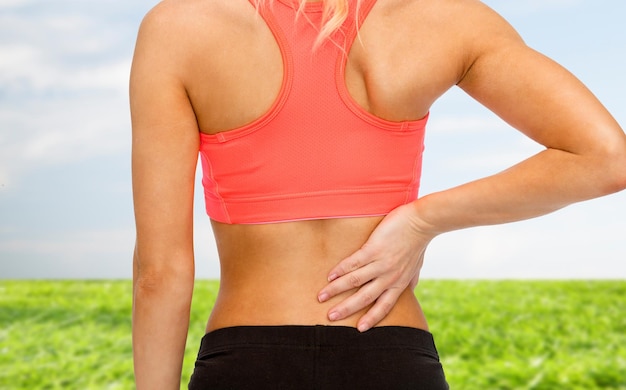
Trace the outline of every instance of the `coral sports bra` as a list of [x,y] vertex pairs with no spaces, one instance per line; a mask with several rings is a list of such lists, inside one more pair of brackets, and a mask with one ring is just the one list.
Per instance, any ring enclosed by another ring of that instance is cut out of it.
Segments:
[[[311,49],[318,33],[314,26],[321,22],[322,3],[307,3],[304,9],[306,15],[294,23],[298,6],[296,0],[277,0],[259,10],[278,43],[282,55],[284,74],[280,92],[269,111],[253,122],[242,127],[210,135],[201,133],[200,153],[203,170],[203,182],[207,213],[215,221],[234,224],[250,224],[345,217],[385,215],[393,209],[417,198],[420,179],[425,125],[428,116],[416,121],[394,122],[381,119],[367,112],[352,99],[343,80],[347,54],[339,45],[327,42],[317,49]],[[360,4],[359,17],[355,18],[355,2],[351,2],[350,15],[342,28],[330,38],[347,48],[354,41],[357,31],[355,20],[363,21],[376,0],[365,0]]]

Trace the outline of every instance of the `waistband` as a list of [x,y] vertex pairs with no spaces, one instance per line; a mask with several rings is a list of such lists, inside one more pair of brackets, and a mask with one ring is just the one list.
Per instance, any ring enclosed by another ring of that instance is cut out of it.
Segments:
[[276,326],[241,326],[222,328],[209,332],[202,338],[199,357],[204,354],[216,352],[222,349],[270,346],[274,347],[305,348],[336,348],[362,350],[375,349],[415,349],[427,354],[439,360],[432,333],[422,329],[398,326],[390,326],[376,327],[362,333],[353,327],[316,325],[280,325]]

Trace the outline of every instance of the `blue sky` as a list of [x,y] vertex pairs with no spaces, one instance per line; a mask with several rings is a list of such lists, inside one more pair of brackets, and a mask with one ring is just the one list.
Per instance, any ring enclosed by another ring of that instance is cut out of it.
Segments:
[[[134,235],[130,174],[130,123],[128,111],[127,81],[137,27],[145,12],[157,2],[145,0],[104,0],[99,2],[16,0],[0,0],[0,278],[130,278]],[[507,225],[469,229],[440,236],[430,245],[421,277],[427,278],[626,278],[626,192],[575,205],[545,217]],[[516,27],[529,45],[550,56],[572,71],[595,92],[624,127],[626,123],[626,104],[623,95],[626,85],[626,30],[623,26],[626,2],[615,0],[485,0]],[[433,107],[428,132],[421,194],[440,190],[501,170],[541,150],[456,89],[452,90]],[[196,261],[198,278],[218,278],[219,267],[208,221],[199,192],[196,204]]]

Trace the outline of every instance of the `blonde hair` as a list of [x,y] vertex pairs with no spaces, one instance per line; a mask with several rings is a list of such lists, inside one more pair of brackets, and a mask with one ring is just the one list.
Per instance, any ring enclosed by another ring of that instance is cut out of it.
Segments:
[[[327,39],[341,27],[348,17],[349,11],[349,0],[320,0],[323,2],[322,25],[315,43],[314,47],[318,47]],[[297,0],[300,4],[298,13],[302,14],[307,2],[306,0]],[[255,0],[257,8],[269,1],[272,2],[275,0]],[[362,0],[357,0],[357,8],[361,1]]]

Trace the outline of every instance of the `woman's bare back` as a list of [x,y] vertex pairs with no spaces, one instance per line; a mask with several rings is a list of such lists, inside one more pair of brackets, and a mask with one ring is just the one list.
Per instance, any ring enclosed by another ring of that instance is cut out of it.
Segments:
[[[323,303],[319,303],[317,294],[328,282],[328,273],[341,260],[356,251],[365,241],[381,217],[368,217],[291,222],[263,225],[230,225],[216,222],[212,224],[220,257],[221,266],[220,291],[211,315],[207,330],[238,325],[269,325],[290,324],[305,325],[318,324],[356,326],[358,319],[364,314],[365,310],[339,321],[332,322],[327,318],[330,309],[351,293],[344,293]],[[412,291],[407,290],[392,311],[380,325],[401,325],[427,329],[426,322]]]
[[[228,225],[214,222],[213,227],[219,251],[221,266],[221,289],[207,329],[236,325],[285,324],[331,324],[327,314],[332,307],[351,293],[347,292],[323,303],[318,302],[317,294],[328,282],[328,271],[363,245],[382,217],[306,221],[261,225]],[[457,43],[443,36],[433,39],[431,29],[442,31],[431,10],[436,2],[414,2],[381,0],[376,3],[361,27],[357,41],[349,49],[345,80],[349,94],[364,109],[381,118],[394,121],[419,119],[426,115],[433,101],[459,80],[463,73],[463,58],[451,55]],[[201,131],[210,134],[226,131],[254,121],[268,110],[279,92],[283,79],[283,66],[280,49],[266,23],[247,0],[194,3],[194,19],[185,27],[192,30],[193,40],[183,79]],[[426,322],[412,291],[406,290],[393,310],[380,325],[392,324],[427,328]],[[332,324],[355,326],[363,311]],[[399,33],[388,28],[404,24],[407,28]],[[423,26],[416,25],[411,19],[424,20]],[[427,20],[418,13],[432,14]]]
[[[352,293],[347,292],[323,303],[318,302],[317,294],[328,282],[328,271],[363,245],[381,217],[307,221],[262,225],[229,225],[213,222],[221,263],[221,289],[207,329],[246,324],[331,324],[328,314],[331,307]],[[455,2],[379,0],[361,25],[357,40],[349,47],[345,78],[347,90],[356,103],[372,114],[390,121],[416,120],[426,115],[432,103],[464,75],[469,57],[461,55],[464,39],[452,39],[463,26],[451,22],[464,11]],[[214,134],[242,126],[260,117],[270,108],[281,88],[284,70],[280,49],[270,29],[248,0],[212,1],[173,3],[180,20],[185,20],[182,47],[186,47],[181,75],[201,132]],[[426,322],[412,291],[407,288],[391,313],[379,325],[391,324],[427,328]],[[332,324],[355,326],[365,310]],[[471,1],[466,3],[484,13],[483,8]]]

